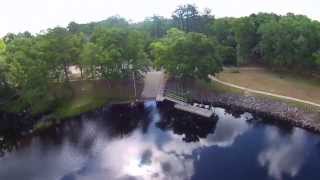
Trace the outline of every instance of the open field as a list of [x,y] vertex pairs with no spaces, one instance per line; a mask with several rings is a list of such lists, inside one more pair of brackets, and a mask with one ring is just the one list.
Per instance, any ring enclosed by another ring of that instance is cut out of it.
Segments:
[[220,80],[225,82],[252,89],[291,97],[303,100],[309,101],[320,104],[320,80],[304,78],[305,77],[299,77],[296,75],[280,74],[269,71],[263,68],[251,67],[245,67],[237,69],[238,71],[233,70],[235,69],[226,68],[223,72],[218,74],[217,77]]

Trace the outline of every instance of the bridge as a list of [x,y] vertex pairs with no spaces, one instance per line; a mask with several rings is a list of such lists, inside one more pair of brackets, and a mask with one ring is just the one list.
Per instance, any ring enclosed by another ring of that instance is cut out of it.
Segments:
[[163,72],[159,71],[155,71],[151,72],[148,72],[145,76],[145,83],[143,91],[141,97],[144,99],[154,99],[161,102],[165,100],[175,103],[174,107],[179,110],[180,110],[195,114],[208,118],[212,116],[214,112],[208,108],[200,107],[195,104],[194,105],[190,104],[188,99],[187,96],[180,92],[180,93],[172,91],[165,89],[166,80]]

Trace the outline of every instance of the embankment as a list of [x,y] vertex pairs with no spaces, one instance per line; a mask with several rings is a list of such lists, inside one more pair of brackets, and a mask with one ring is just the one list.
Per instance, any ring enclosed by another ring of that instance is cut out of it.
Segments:
[[284,123],[303,128],[315,132],[320,133],[320,116],[319,112],[308,112],[300,108],[288,105],[287,103],[278,101],[277,100],[253,96],[228,93],[218,93],[214,91],[211,87],[202,82],[195,81],[191,80],[182,81],[171,78],[167,80],[166,91],[175,92],[185,92],[184,96],[186,96],[190,102],[200,102],[204,104],[209,104],[213,106],[220,107],[224,108],[228,110],[235,111],[249,112],[259,116],[266,120],[267,119],[272,120],[278,122]]

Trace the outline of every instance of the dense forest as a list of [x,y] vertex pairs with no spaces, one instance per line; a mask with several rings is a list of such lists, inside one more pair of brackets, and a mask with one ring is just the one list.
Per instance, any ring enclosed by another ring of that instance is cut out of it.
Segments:
[[239,18],[215,18],[208,8],[201,13],[195,5],[181,5],[174,11],[171,18],[166,18],[159,16],[150,17],[139,23],[130,23],[125,19],[118,16],[111,17],[103,21],[84,24],[79,24],[72,22],[66,27],[56,27],[34,35],[28,32],[16,34],[9,33],[0,40],[0,106],[13,100],[19,101],[20,109],[32,108],[40,111],[56,104],[58,97],[50,90],[58,83],[67,85],[70,80],[70,74],[69,67],[74,65],[80,68],[82,80],[95,80],[99,79],[110,80],[123,79],[127,78],[133,73],[138,76],[147,71],[149,67],[154,66],[158,68],[164,68],[168,73],[181,78],[185,77],[203,79],[207,79],[209,74],[214,74],[220,71],[223,65],[239,66],[245,64],[257,64],[278,70],[295,70],[307,73],[317,73],[320,69],[320,23],[302,15],[288,14],[283,16],[267,13],[261,13]]

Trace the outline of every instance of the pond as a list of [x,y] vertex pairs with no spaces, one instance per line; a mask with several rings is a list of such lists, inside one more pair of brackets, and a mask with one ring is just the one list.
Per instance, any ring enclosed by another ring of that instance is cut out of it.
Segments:
[[320,179],[320,140],[319,136],[300,129],[281,125],[267,124],[262,120],[247,113],[232,113],[220,108],[214,108],[216,116],[209,119],[178,111],[173,108],[172,104],[164,103],[158,104],[151,101],[133,107],[129,105],[116,105],[102,109],[96,112],[84,115],[74,120],[67,121],[59,126],[50,129],[37,135],[16,140],[1,139],[3,150],[0,160],[0,180],[123,180],[147,180],[152,179],[167,180],[187,180],[222,179],[226,180],[243,179],[247,180],[280,179]]

